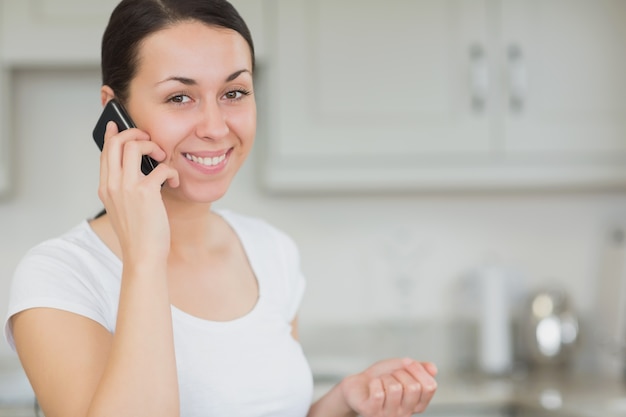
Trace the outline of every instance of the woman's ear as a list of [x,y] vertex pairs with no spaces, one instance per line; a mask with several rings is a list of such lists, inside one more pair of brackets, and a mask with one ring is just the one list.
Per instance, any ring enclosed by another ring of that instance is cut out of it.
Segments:
[[107,85],[105,85],[101,87],[101,100],[102,106],[105,106],[108,101],[115,97],[113,90]]

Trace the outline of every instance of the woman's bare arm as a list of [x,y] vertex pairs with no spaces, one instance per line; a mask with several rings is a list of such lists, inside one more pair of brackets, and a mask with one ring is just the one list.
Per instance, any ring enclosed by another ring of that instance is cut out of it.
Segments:
[[125,272],[122,284],[116,333],[112,335],[98,323],[73,313],[47,308],[36,308],[20,312],[11,319],[18,354],[46,417],[127,416],[179,416],[178,387],[172,335],[171,314],[164,269],[159,271]]

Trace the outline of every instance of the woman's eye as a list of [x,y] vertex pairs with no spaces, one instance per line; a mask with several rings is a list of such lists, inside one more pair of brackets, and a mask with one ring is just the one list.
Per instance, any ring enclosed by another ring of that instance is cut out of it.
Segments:
[[170,101],[177,104],[182,104],[186,103],[191,100],[190,99],[189,96],[182,94],[178,94],[180,95],[175,95],[171,97],[170,97],[169,101]]
[[238,100],[250,94],[250,92],[246,90],[232,90],[234,91],[230,91],[225,94],[225,98],[229,100]]

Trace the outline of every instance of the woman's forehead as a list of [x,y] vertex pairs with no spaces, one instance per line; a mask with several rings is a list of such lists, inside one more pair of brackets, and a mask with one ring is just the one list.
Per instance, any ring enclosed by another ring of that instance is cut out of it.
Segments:
[[138,63],[137,74],[151,75],[156,77],[171,76],[171,71],[178,72],[182,71],[192,73],[196,71],[206,72],[227,73],[241,69],[252,71],[252,59],[250,47],[242,36],[237,32],[230,29],[208,25],[197,21],[186,21],[169,26],[150,35],[141,44],[138,51]]

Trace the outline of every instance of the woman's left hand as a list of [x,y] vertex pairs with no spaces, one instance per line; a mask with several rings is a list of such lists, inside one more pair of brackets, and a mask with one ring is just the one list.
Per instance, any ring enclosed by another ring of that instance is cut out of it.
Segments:
[[408,417],[415,413],[423,412],[430,402],[437,388],[437,384],[434,378],[438,370],[432,363],[423,363],[407,358],[405,359],[391,359],[378,362],[359,374],[348,376],[341,382],[340,386],[344,399],[349,407],[363,417]]

